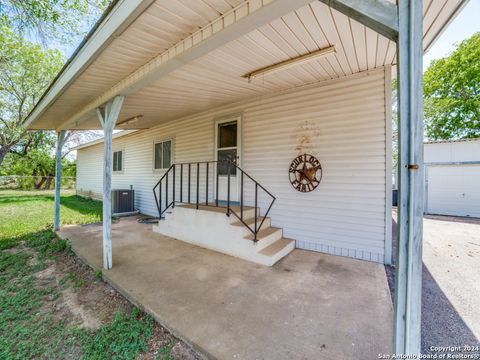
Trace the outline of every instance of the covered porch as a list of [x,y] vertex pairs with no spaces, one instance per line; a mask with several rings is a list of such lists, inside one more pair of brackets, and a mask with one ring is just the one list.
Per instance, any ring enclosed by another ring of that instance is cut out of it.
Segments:
[[[115,267],[103,273],[104,278],[130,300],[150,313],[163,325],[209,358],[228,359],[319,359],[374,359],[381,353],[390,353],[392,330],[392,305],[383,265],[297,249],[273,267],[266,267],[195,246],[152,232],[151,225],[140,224],[134,216],[113,223],[112,230]],[[102,269],[102,225],[94,225],[65,227],[59,231],[59,236],[69,239],[76,254],[96,269]]]
[[[295,98],[296,102],[304,101],[303,109],[315,106],[323,108],[310,110],[311,117],[320,114],[324,125],[319,132],[328,133],[328,121],[344,127],[323,142],[322,157],[337,151],[334,147],[345,134],[343,149],[360,150],[352,137],[361,134],[369,156],[349,166],[353,156],[344,151],[330,169],[348,173],[330,178],[333,187],[348,177],[356,185],[362,181],[357,175],[371,164],[370,172],[362,177],[367,184],[376,184],[379,191],[375,220],[381,222],[380,258],[391,261],[389,240],[391,147],[390,140],[390,66],[396,66],[399,98],[399,217],[393,353],[416,354],[420,350],[423,176],[422,55],[467,1],[399,0],[320,0],[183,1],[135,0],[115,2],[25,121],[29,129],[55,129],[58,133],[57,156],[60,160],[65,130],[104,129],[103,171],[91,170],[90,178],[102,174],[103,225],[61,230],[61,234],[69,238],[78,254],[99,268],[103,260],[106,277],[139,304],[149,308],[159,321],[216,357],[263,358],[290,357],[313,358],[373,358],[391,351],[391,326],[390,303],[382,266],[297,250],[270,269],[171,240],[133,223],[122,229],[126,220],[112,226],[111,194],[113,165],[112,133],[114,129],[141,129],[139,140],[154,143],[146,135],[162,125],[162,139],[172,134],[171,124],[191,130],[189,136],[179,132],[175,142],[190,145],[199,135],[200,114],[227,106],[229,115],[243,102],[258,99],[256,118],[245,110],[246,120],[268,116],[272,123],[258,142],[270,146],[245,148],[246,165],[260,175],[262,167],[257,154],[266,154],[268,164],[283,165],[274,158],[281,153],[288,160],[295,148],[273,149],[272,144],[286,143],[289,138],[273,137],[272,129],[282,130],[273,112],[282,106],[261,107],[267,96],[311,85],[326,89],[329,94],[317,93]],[[178,151],[173,162],[210,161],[214,154],[212,141]],[[359,118],[358,106],[379,104],[378,139],[371,139],[373,115],[365,109],[363,131],[355,130],[350,121]],[[374,78],[373,72],[384,72],[377,85],[353,88],[347,79]],[[355,210],[350,200],[334,206],[348,208],[356,225],[372,227],[360,217],[367,211]],[[331,236],[352,230],[341,212],[337,212]],[[322,209],[309,221],[312,227],[320,221],[329,222],[330,209]],[[312,204],[327,203],[329,195],[339,199],[334,189],[320,200],[308,199]],[[60,225],[59,191],[57,187],[55,229]],[[134,169],[147,152],[138,151],[130,169]],[[251,134],[257,135],[262,122],[251,121]],[[299,122],[299,107],[291,106],[290,117]],[[294,201],[284,200],[302,206],[307,201],[296,194]],[[265,170],[267,179],[286,179],[284,173],[274,176]],[[337,91],[328,91],[328,84],[339,84]],[[214,119],[222,113],[208,113],[208,122]],[[354,188],[354,194],[368,194],[361,188]],[[302,215],[307,207],[288,213]],[[336,118],[340,111],[348,109],[352,112]],[[346,92],[354,98],[339,101]],[[156,166],[147,160],[149,173]],[[361,99],[370,91],[374,92],[371,98]],[[62,171],[57,161],[57,180]],[[351,236],[344,235],[343,242],[350,242]],[[347,248],[333,252],[342,255]],[[366,250],[362,243],[355,250]],[[213,124],[205,132],[213,132]],[[370,147],[375,141],[379,148]]]

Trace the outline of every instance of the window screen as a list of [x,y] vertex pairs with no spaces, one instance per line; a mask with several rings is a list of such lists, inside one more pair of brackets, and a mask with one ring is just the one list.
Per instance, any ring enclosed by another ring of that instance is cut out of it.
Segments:
[[172,150],[171,145],[172,147],[172,142],[170,140],[162,142],[155,143],[154,152],[154,169],[166,169],[171,166]]
[[228,175],[228,174],[230,170],[230,175],[236,175],[236,167],[228,164],[230,163],[228,162],[234,162],[235,164],[236,160],[237,150],[235,149],[229,149],[225,150],[218,150],[218,171],[219,175]]

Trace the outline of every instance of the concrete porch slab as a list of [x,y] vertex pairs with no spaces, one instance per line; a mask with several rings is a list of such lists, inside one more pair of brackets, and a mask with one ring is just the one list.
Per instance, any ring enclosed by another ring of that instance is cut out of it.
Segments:
[[[160,323],[209,358],[232,359],[376,359],[379,353],[391,353],[392,305],[383,265],[296,249],[273,267],[262,266],[172,239],[152,232],[151,225],[139,224],[135,218],[124,218],[113,225],[113,269],[104,272],[104,278],[134,303],[153,315]],[[94,268],[102,268],[102,229],[101,225],[63,227],[59,232],[59,236],[70,239],[74,251]]]

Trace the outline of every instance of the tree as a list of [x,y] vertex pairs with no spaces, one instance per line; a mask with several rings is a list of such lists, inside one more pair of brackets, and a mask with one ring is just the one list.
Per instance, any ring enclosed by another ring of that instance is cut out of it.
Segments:
[[[0,176],[16,176],[15,181],[16,185],[25,189],[50,189],[53,184],[55,173],[55,153],[56,137],[54,132],[50,131],[36,131],[31,133],[32,136],[23,140],[23,144],[17,146],[19,151],[11,152],[6,156],[3,165],[0,169]],[[63,169],[62,173],[63,177],[75,177],[75,166],[73,160],[68,157],[70,150],[67,146],[62,155],[62,165]],[[66,136],[66,141],[74,141],[79,132],[68,132]],[[64,179],[61,183],[68,183],[68,179]]]
[[103,136],[103,131],[99,130],[70,130],[72,131],[67,131],[65,136],[63,149],[62,150],[63,157],[65,157],[69,159],[73,159],[74,157],[72,154],[72,148],[85,143],[99,139]]
[[480,137],[480,31],[471,37],[461,42],[449,56],[432,62],[424,74],[424,90],[425,124],[426,136],[433,140],[441,140]]
[[[0,166],[9,152],[26,155],[30,149],[34,149],[45,139],[46,133],[41,131],[27,132],[22,126],[24,119],[39,99],[61,67],[64,62],[64,58],[59,50],[45,50],[45,45],[54,46],[69,46],[71,52],[71,45],[78,42],[80,38],[88,31],[108,4],[109,0],[2,0],[0,4]],[[67,145],[84,138],[88,139],[97,135],[86,133],[68,133],[67,138]],[[40,43],[34,42],[41,39]]]
[[64,61],[62,54],[56,50],[46,50],[37,44],[30,42],[18,35],[8,26],[0,24],[0,167],[7,152],[18,150],[23,144],[23,152],[27,151],[28,147],[42,136],[41,133],[28,133],[22,125],[26,117],[60,69]]
[[[50,189],[53,185],[55,173],[55,157],[52,153],[51,148],[47,146],[40,147],[31,149],[27,154],[23,155],[11,153],[5,159],[4,165],[0,171],[0,175],[4,176],[15,175],[14,181],[17,186],[24,189]],[[75,177],[75,166],[73,162],[62,156],[62,183],[68,182],[66,177]]]
[[109,2],[109,0],[2,0],[0,3],[0,22],[10,27],[17,33],[24,37],[28,37],[33,40],[39,40],[45,44],[55,42],[57,43],[53,45],[66,44],[71,45],[77,43],[79,38],[83,37],[97,19]]

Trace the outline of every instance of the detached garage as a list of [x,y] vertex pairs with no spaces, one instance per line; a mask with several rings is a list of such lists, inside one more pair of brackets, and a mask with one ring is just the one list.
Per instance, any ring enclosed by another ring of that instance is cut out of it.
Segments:
[[429,142],[425,143],[425,174],[426,180],[425,203],[425,212],[429,214],[436,214],[457,216],[480,217],[480,138],[475,139],[471,139],[447,141]]

